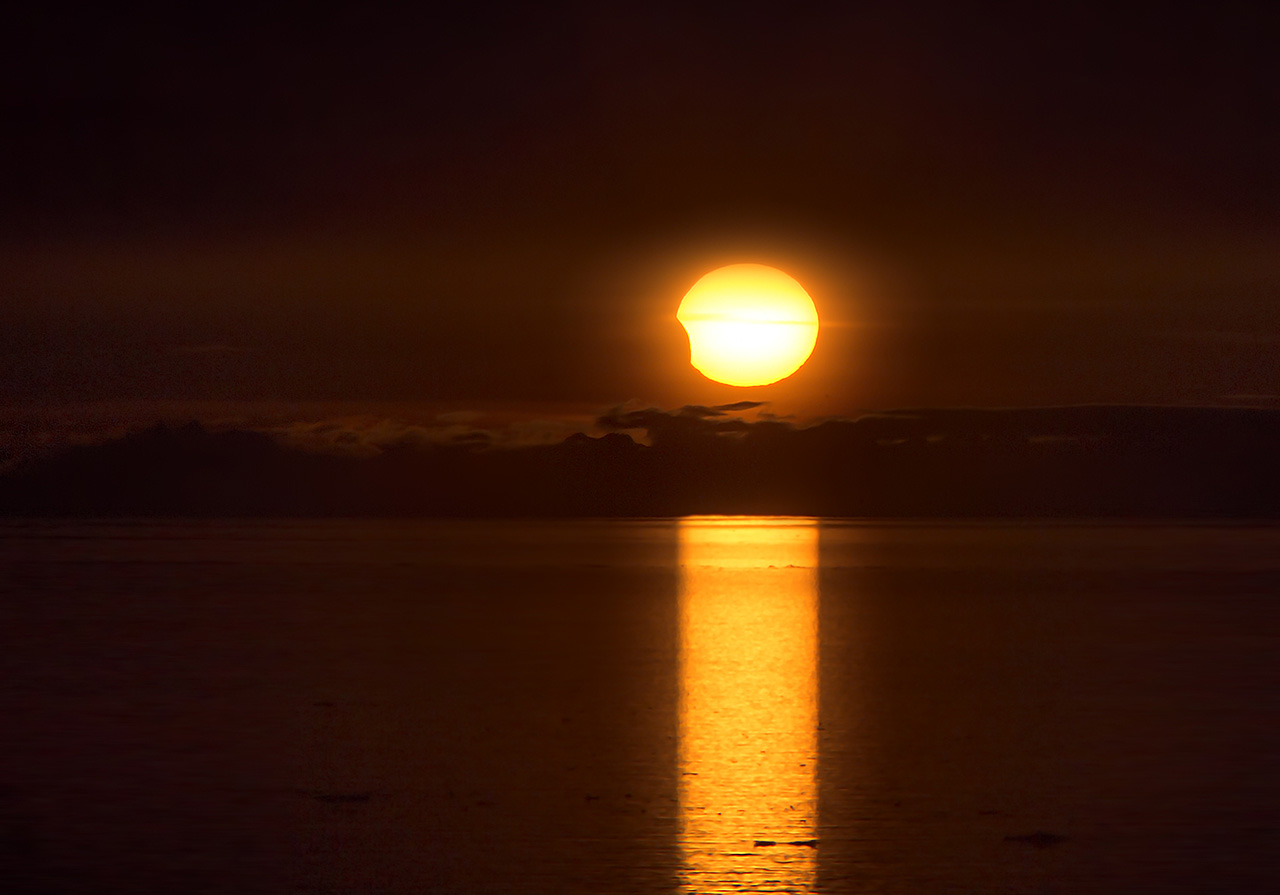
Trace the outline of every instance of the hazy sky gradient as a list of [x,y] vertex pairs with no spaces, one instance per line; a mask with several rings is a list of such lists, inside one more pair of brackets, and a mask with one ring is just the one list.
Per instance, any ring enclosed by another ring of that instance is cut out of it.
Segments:
[[[95,402],[367,402],[435,408],[609,406],[629,400],[668,406],[762,398],[780,413],[829,414],[892,406],[1269,402],[1280,392],[1280,194],[1277,185],[1275,14],[1258,4],[1146,16],[1080,7],[1054,13],[1020,7],[859,9],[834,19],[798,11],[689,12],[645,5],[622,11],[570,6],[506,21],[481,12],[396,20],[366,11],[298,16],[66,15],[32,8],[10,32],[2,64],[6,191],[0,206],[0,403],[43,407]],[[685,288],[716,264],[751,260],[782,266],[810,288],[825,323],[812,363],[781,385],[742,391],[710,384],[687,366],[687,342],[673,315]]]

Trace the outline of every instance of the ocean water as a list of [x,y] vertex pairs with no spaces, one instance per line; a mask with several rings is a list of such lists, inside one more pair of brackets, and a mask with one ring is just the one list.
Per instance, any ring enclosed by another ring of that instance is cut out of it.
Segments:
[[868,523],[765,518],[702,518],[647,521],[467,522],[373,521],[0,522],[0,892],[400,893],[861,892],[894,893],[1276,893],[1280,884],[1280,528],[1242,526]]

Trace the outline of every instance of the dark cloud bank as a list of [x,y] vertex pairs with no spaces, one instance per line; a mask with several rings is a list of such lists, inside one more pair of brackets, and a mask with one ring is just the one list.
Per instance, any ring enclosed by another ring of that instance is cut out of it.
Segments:
[[1008,410],[949,409],[877,413],[801,427],[766,416],[751,422],[735,414],[750,404],[670,410],[617,409],[597,420],[604,437],[577,434],[558,444],[497,449],[473,432],[451,444],[387,443],[374,453],[343,454],[298,448],[264,432],[159,426],[95,445],[74,447],[14,464],[0,480],[0,512],[9,515],[184,515],[643,516],[721,513],[904,517],[1027,516],[1280,517],[1280,410],[1099,406]]

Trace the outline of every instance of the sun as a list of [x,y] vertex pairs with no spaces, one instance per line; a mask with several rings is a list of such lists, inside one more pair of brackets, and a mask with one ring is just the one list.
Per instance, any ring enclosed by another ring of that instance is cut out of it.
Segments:
[[766,385],[792,375],[807,361],[815,346],[820,323],[813,300],[796,280],[781,270],[761,264],[745,263],[721,267],[703,276],[685,295],[676,316],[689,334],[692,366],[714,381],[741,387]]

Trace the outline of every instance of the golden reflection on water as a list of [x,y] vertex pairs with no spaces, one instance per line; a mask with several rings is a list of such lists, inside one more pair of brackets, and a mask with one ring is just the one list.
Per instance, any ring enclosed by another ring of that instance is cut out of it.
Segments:
[[814,520],[761,517],[752,518],[690,517],[679,522],[680,593],[680,707],[679,711],[680,821],[684,889],[689,892],[776,891],[810,892],[814,887],[817,848],[807,844],[817,837],[817,596],[818,528]]

